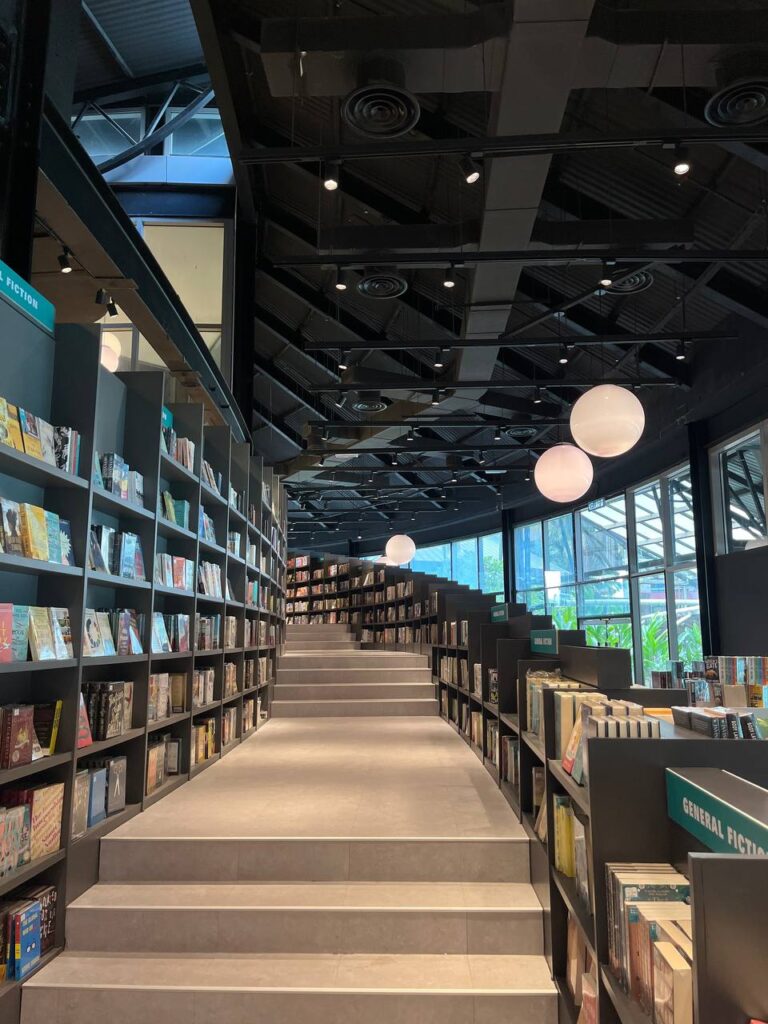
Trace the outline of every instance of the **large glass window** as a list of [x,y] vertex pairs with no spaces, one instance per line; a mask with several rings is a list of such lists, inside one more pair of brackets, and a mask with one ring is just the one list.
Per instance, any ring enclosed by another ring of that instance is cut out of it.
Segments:
[[479,537],[479,587],[485,593],[504,594],[504,566],[502,532],[491,534]]
[[526,603],[532,612],[550,614],[558,629],[584,628],[588,644],[629,649],[635,683],[650,683],[652,671],[666,668],[669,659],[680,659],[688,666],[702,657],[701,628],[696,569],[690,474],[687,465],[617,496],[595,502],[574,512],[514,528],[516,599]]
[[77,120],[74,129],[74,133],[95,164],[99,164],[131,147],[142,138],[144,127],[144,116],[142,111],[111,111],[108,118],[96,113],[84,115]]
[[478,559],[477,538],[470,538],[452,542],[451,547],[452,569],[452,578],[457,582],[468,586],[474,589],[478,589]]
[[726,551],[730,552],[744,549],[748,543],[766,537],[766,523],[763,463],[759,430],[723,449],[720,455],[720,471]]
[[451,579],[451,547],[449,543],[417,548],[416,553],[411,563],[411,569],[446,579]]
[[[219,112],[215,110],[205,110],[199,112],[182,126],[174,130],[166,141],[166,152],[172,155],[197,156],[228,157],[229,153]],[[168,112],[166,120],[170,120],[181,111],[173,109]]]
[[516,528],[514,532],[514,560],[516,589],[522,590],[544,587],[544,559],[541,521]]

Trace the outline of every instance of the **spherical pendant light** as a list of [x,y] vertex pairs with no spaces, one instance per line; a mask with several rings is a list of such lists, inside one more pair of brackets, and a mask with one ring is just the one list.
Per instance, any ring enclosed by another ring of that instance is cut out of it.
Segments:
[[593,468],[589,457],[575,445],[563,443],[549,448],[537,461],[534,471],[534,481],[539,491],[547,498],[555,502],[564,503],[575,501],[587,492],[593,481]]
[[573,437],[579,447],[589,454],[606,458],[616,457],[629,451],[638,441],[643,433],[645,418],[643,407],[635,395],[625,388],[610,384],[605,384],[594,387],[582,395],[573,406],[570,418],[570,426]]
[[386,545],[385,552],[392,565],[399,566],[411,561],[416,551],[416,546],[413,540],[407,535],[393,535],[388,541]]

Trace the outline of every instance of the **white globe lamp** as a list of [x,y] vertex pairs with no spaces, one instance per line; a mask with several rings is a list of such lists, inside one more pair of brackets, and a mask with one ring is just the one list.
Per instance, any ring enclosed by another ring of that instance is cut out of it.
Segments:
[[593,468],[590,459],[582,450],[571,444],[563,443],[549,448],[537,461],[534,471],[534,480],[538,489],[543,496],[555,502],[562,503],[572,502],[583,496],[589,489],[593,480]]
[[114,333],[104,332],[101,337],[100,360],[102,366],[109,371],[113,373],[117,371],[122,351],[120,339]]
[[641,403],[633,393],[625,388],[610,384],[596,386],[583,394],[573,406],[570,418],[571,433],[578,446],[591,455],[606,458],[611,458],[627,453],[639,440],[645,427],[645,414]]
[[416,551],[416,546],[413,540],[407,535],[393,535],[387,542],[385,550],[386,555],[392,565],[399,566],[411,561]]

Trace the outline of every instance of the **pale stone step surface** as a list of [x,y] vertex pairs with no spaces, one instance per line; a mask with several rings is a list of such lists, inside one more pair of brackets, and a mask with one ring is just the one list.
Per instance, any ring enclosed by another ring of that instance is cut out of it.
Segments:
[[434,700],[434,686],[430,683],[387,682],[383,683],[340,683],[326,682],[319,684],[283,684],[278,675],[278,682],[273,693],[273,701],[309,700],[334,700],[411,699]]
[[429,663],[424,655],[393,652],[373,652],[360,650],[347,653],[327,652],[315,652],[311,654],[287,653],[278,659],[278,669],[329,669],[390,667],[399,669],[412,667],[427,668]]
[[530,881],[529,842],[521,828],[521,835],[508,838],[258,838],[188,838],[120,836],[121,829],[101,840],[100,879],[105,882],[386,882],[518,883]]
[[310,683],[314,684],[346,682],[351,683],[364,683],[411,682],[432,683],[432,673],[428,667],[400,667],[394,664],[391,668],[381,667],[368,668],[362,667],[327,668],[318,662],[317,668],[291,668],[277,667],[277,681],[281,683],[304,684]]
[[274,718],[363,717],[392,717],[433,716],[438,714],[437,703],[434,699],[405,698],[353,700],[347,698],[340,700],[273,700],[271,707]]
[[360,645],[356,642],[352,640],[318,640],[298,641],[288,640],[285,645],[284,649],[286,653],[304,653],[308,651],[317,651],[321,652],[328,651],[351,651],[360,650]]
[[392,883],[323,883],[283,884],[97,884],[71,904],[67,912],[67,948],[71,951],[187,953],[447,953],[505,954],[542,952],[542,910],[530,884]]
[[107,1020],[112,1024],[145,1024],[149,1020],[161,1020],[166,1024],[269,1024],[308,1021],[318,1024],[377,1024],[396,1021],[403,1024],[557,1024],[556,992],[542,956],[520,955],[344,955],[314,954],[234,956],[105,956],[64,953],[25,984],[22,1001],[22,1024],[81,1024],[85,1021]]

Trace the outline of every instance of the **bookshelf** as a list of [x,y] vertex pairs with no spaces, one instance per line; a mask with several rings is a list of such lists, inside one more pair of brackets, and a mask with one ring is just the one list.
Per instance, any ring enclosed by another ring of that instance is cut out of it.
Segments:
[[[286,504],[281,480],[246,444],[233,440],[229,428],[207,423],[202,405],[167,403],[163,372],[109,373],[99,366],[99,342],[93,330],[59,325],[54,337],[0,299],[3,361],[1,396],[54,424],[74,427],[81,435],[79,475],[73,475],[0,443],[0,497],[42,507],[70,521],[74,566],[68,566],[0,552],[0,592],[6,604],[68,608],[74,656],[65,660],[2,662],[3,703],[63,702],[55,754],[0,772],[0,787],[64,783],[61,841],[59,850],[4,876],[0,884],[5,896],[27,881],[55,884],[58,901],[55,952],[63,946],[65,905],[96,881],[100,838],[227,754],[268,717],[277,655],[284,641],[285,608]],[[126,756],[125,807],[72,839],[75,774],[95,758]],[[78,749],[78,704],[82,685],[125,681],[133,684],[133,718],[122,733]],[[152,613],[189,614],[192,649],[196,614],[230,616],[234,624],[230,647],[153,654],[151,640]],[[133,609],[144,618],[141,654],[87,657],[82,646],[85,609]],[[87,556],[91,527],[100,525],[136,534],[141,542],[145,579],[135,580],[90,570]],[[92,481],[94,453],[117,452],[143,477],[143,504],[132,504]],[[150,675],[173,672],[184,678],[184,709],[158,721],[149,716]],[[178,770],[148,792],[147,764],[152,746],[164,733],[181,742]],[[155,563],[162,554],[184,557],[196,567],[191,590],[155,583]],[[163,406],[172,412],[176,432],[195,443],[195,463],[189,469],[161,450]],[[197,592],[200,562],[214,563],[231,589],[219,598]],[[214,753],[205,762],[194,764],[193,728],[200,718],[212,719]],[[193,675],[201,667],[213,670],[213,698],[204,708],[192,707]],[[166,520],[161,499],[165,490],[189,505],[188,528]],[[18,1020],[19,986],[0,984],[0,1020]],[[216,543],[200,539],[197,528],[201,506],[213,521]],[[203,478],[203,459],[210,464],[221,481],[219,494]],[[227,743],[222,745],[222,720],[228,715]],[[233,680],[234,692],[223,692],[227,675]]]

